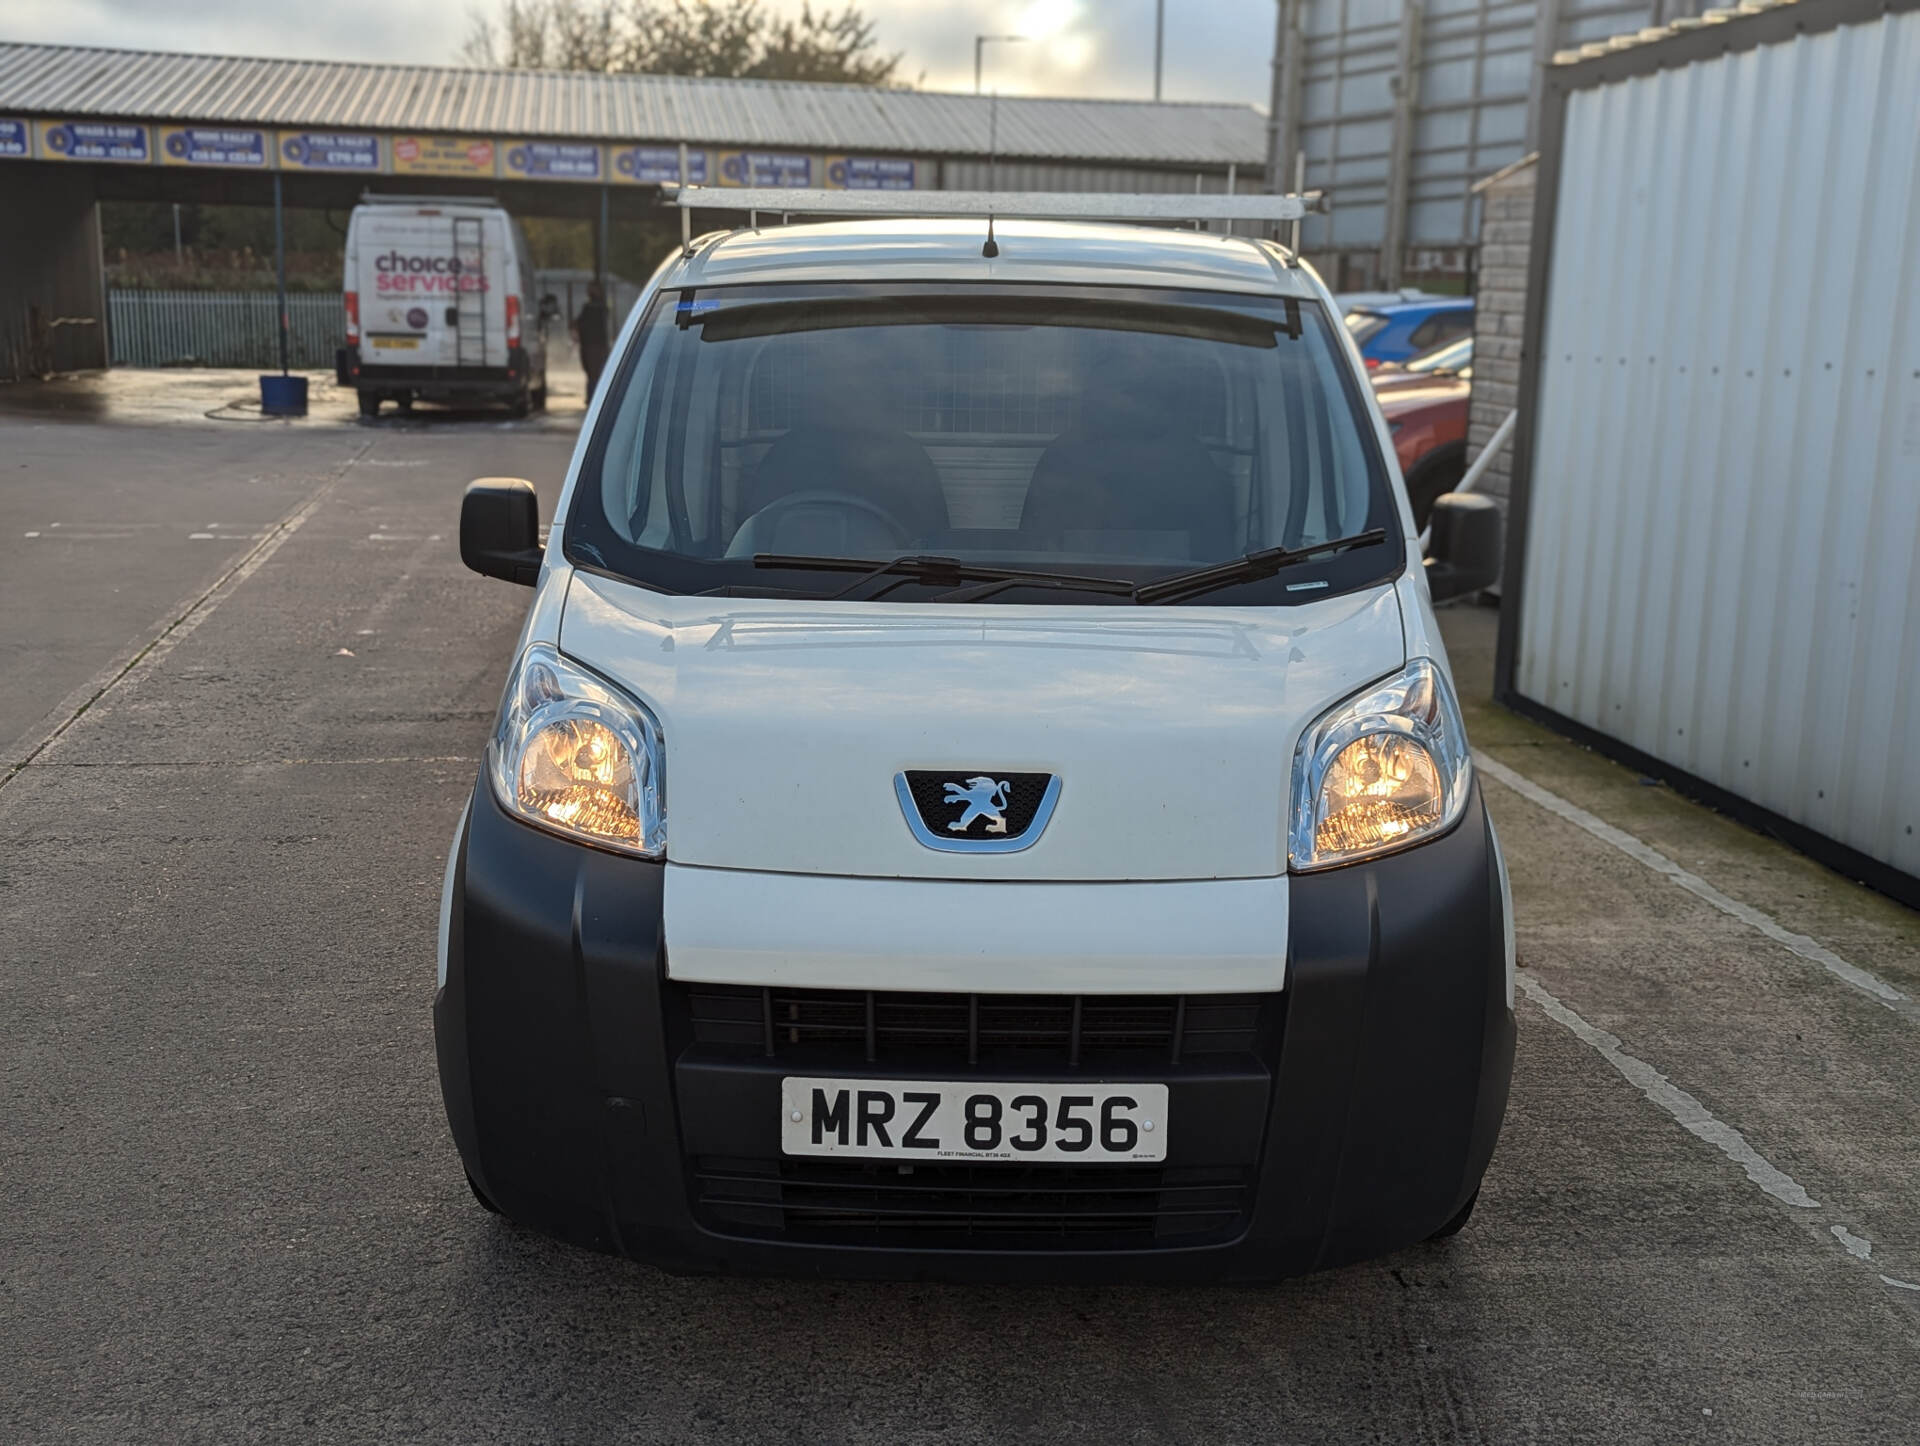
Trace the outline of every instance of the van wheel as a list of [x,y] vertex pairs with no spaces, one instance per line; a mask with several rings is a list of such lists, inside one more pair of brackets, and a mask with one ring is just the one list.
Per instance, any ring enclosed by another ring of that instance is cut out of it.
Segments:
[[1405,478],[1416,531],[1425,530],[1436,499],[1455,488],[1465,473],[1465,450],[1463,445],[1456,444],[1435,450],[1420,461]]
[[1453,1217],[1427,1238],[1429,1242],[1444,1240],[1458,1234],[1468,1222],[1476,1205],[1479,1192],[1477,1188],[1473,1194]]
[[539,411],[545,411],[547,404],[547,388],[543,385],[532,389],[530,393],[530,401],[533,409]]
[[358,392],[358,401],[359,413],[362,417],[373,418],[378,416],[380,407],[381,398],[379,394],[368,390],[363,389]]
[[402,392],[395,398],[397,410],[403,415],[411,415],[414,405],[414,394],[410,392]]
[[497,1205],[484,1194],[470,1172],[466,1172],[466,1178],[474,1198],[489,1213],[497,1215],[502,1213]]
[[529,414],[531,403],[531,394],[528,390],[523,388],[511,401],[509,407],[509,415],[516,419],[526,418]]

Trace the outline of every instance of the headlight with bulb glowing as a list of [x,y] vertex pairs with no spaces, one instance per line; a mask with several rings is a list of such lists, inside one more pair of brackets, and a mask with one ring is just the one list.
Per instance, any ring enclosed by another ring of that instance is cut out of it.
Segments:
[[646,708],[547,645],[538,643],[525,650],[509,682],[488,761],[494,790],[502,805],[525,821],[575,839],[629,854],[659,858],[665,851],[663,748],[658,725]]
[[1464,810],[1471,779],[1471,762],[1458,706],[1444,673],[1424,657],[1336,706],[1305,731],[1295,753],[1289,859],[1296,872],[1325,868],[1400,849],[1451,828]]

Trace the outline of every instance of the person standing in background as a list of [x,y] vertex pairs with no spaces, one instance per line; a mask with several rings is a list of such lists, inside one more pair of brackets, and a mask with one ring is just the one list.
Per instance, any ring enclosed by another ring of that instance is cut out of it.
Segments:
[[587,288],[587,300],[571,324],[570,332],[579,352],[587,383],[587,400],[591,402],[610,349],[608,309],[601,284],[594,281]]

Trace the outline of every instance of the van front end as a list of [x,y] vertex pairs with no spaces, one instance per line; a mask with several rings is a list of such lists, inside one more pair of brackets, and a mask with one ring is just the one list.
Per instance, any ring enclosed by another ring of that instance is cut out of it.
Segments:
[[462,504],[461,554],[473,569],[537,588],[481,774],[447,866],[435,1022],[446,1112],[476,1196],[514,1221],[676,1270],[970,1280],[1267,1281],[1377,1255],[1459,1230],[1472,1210],[1503,1116],[1514,1051],[1512,931],[1505,879],[1430,603],[1492,581],[1498,516],[1484,498],[1441,499],[1425,561],[1360,358],[1319,281],[1271,244],[1188,232],[1001,221],[987,250],[972,222],[861,222],[692,241],[662,266],[610,365],[543,548],[533,487],[512,478],[474,482]]
[[[911,992],[705,982],[676,978],[663,924],[671,864],[586,849],[510,817],[482,778],[453,855],[444,976],[433,1005],[440,1072],[453,1137],[478,1194],[511,1219],[575,1243],[681,1271],[985,1281],[1265,1281],[1377,1256],[1440,1233],[1470,1205],[1493,1150],[1507,1097],[1515,1037],[1500,864],[1476,788],[1451,832],[1402,853],[1287,880],[1273,930],[1286,962],[1281,987],[1265,992],[1187,993],[1178,968],[1130,994]],[[1163,1087],[1166,1157],[1154,1163],[903,1161],[784,1154],[785,1079],[849,1081],[844,1123],[829,1105],[825,1134],[858,1138],[861,1082],[1009,1085]],[[993,884],[882,882],[934,911],[919,935],[994,934]]]

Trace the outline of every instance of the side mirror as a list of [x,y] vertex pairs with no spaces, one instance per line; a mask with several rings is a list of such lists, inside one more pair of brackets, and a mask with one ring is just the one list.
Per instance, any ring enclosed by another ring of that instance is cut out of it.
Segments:
[[1475,493],[1446,493],[1435,499],[1430,516],[1430,543],[1424,565],[1431,595],[1436,603],[1474,594],[1493,584],[1499,576],[1501,564],[1502,519],[1498,505],[1490,498]]
[[557,297],[550,293],[543,296],[539,305],[539,314],[542,320],[556,318],[561,314],[561,308]]
[[462,562],[477,573],[531,586],[537,581],[543,556],[539,536],[537,495],[530,482],[509,478],[482,478],[470,483],[464,494],[460,518],[459,537]]

